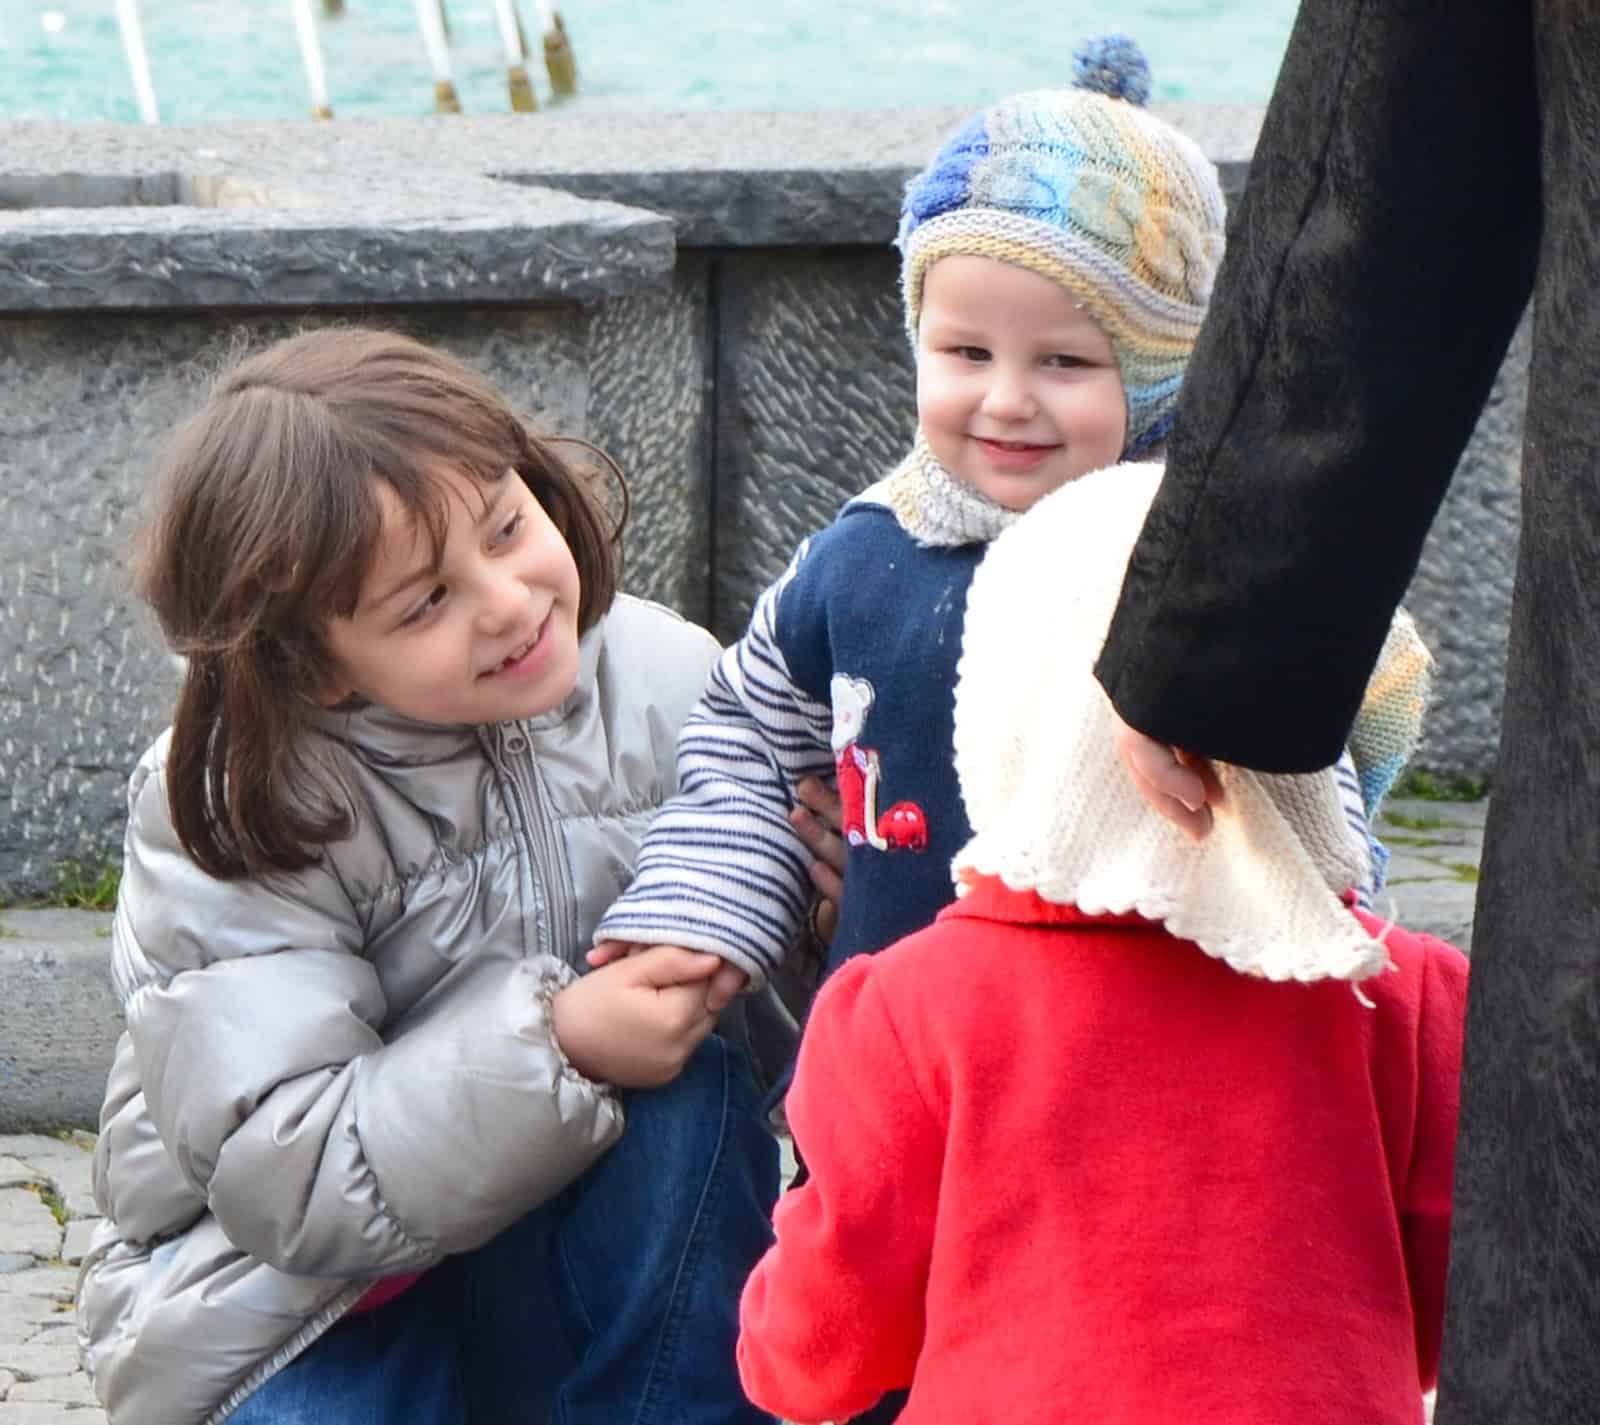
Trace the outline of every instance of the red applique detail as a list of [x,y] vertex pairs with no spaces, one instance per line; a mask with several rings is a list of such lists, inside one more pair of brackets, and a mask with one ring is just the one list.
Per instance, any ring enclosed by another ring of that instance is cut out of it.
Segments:
[[879,817],[876,810],[881,768],[878,751],[851,742],[837,755],[836,765],[842,808],[842,831],[848,845],[855,847],[870,845],[881,851],[908,850],[920,853],[928,848],[929,836],[926,815],[916,803],[905,799],[896,803]]
[[880,816],[877,807],[882,771],[879,751],[858,742],[876,695],[870,681],[836,673],[832,680],[833,740],[838,787],[842,806],[842,831],[848,845],[856,848],[867,844],[880,851],[925,851],[930,843],[926,814],[915,802],[901,800]]
[[881,818],[878,825],[879,836],[889,850],[908,850],[919,853],[927,850],[929,839],[926,817],[921,808],[913,802],[904,800],[893,805]]

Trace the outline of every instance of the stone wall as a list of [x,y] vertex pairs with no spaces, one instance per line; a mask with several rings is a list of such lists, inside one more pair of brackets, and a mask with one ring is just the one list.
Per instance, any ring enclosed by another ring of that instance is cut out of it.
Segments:
[[[300,326],[356,319],[394,324],[458,353],[550,426],[606,445],[629,472],[633,495],[626,584],[734,637],[760,587],[782,569],[796,541],[898,457],[912,429],[912,377],[889,243],[902,181],[958,115],[934,111],[873,116],[560,116],[143,130],[113,126],[0,125],[0,901],[50,890],[67,860],[95,867],[118,850],[126,770],[165,719],[174,681],[169,660],[125,589],[122,552],[160,445],[226,356]],[[1525,344],[1515,348],[1431,540],[1408,601],[1439,657],[1438,698],[1420,764],[1446,774],[1485,777],[1492,768],[1515,537]],[[1217,158],[1230,194],[1240,189],[1259,112],[1187,108],[1168,112]]]

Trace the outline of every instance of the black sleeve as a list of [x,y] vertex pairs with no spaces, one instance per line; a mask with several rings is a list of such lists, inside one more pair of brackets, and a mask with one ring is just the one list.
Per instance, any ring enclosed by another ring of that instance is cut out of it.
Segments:
[[1394,610],[1415,570],[1424,539],[1531,290],[1539,237],[1538,119],[1529,3],[1487,0],[1303,0],[1236,217],[1208,316],[1185,380],[1165,479],[1133,556],[1097,674],[1123,718],[1151,735],[1199,753],[1269,771],[1313,770],[1337,759]]

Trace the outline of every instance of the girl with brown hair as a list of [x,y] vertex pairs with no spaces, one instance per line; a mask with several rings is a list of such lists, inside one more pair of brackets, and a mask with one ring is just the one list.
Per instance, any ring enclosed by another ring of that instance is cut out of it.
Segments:
[[664,609],[617,594],[616,533],[560,440],[533,435],[486,382],[451,357],[382,331],[324,330],[287,339],[227,372],[172,449],[136,559],[136,584],[186,665],[173,723],[134,770],[112,969],[127,1017],[102,1112],[94,1186],[105,1220],[83,1264],[78,1315],[85,1359],[112,1422],[400,1422],[765,1422],[740,1394],[733,1354],[738,1289],[767,1242],[778,1160],[744,1049],[715,1035],[717,957],[665,946],[577,977],[598,916],[627,883],[643,827],[675,785],[674,740],[718,651],[709,635]]

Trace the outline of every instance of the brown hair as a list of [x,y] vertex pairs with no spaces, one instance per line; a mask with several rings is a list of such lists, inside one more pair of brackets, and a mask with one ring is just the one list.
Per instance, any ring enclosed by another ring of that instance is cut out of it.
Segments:
[[[307,721],[334,672],[322,635],[331,618],[351,616],[382,536],[382,513],[374,480],[384,480],[439,550],[448,520],[443,470],[462,472],[488,486],[514,468],[552,518],[572,551],[580,579],[579,631],[588,631],[611,606],[620,573],[620,533],[626,517],[626,488],[614,463],[586,442],[534,435],[486,380],[456,359],[396,333],[340,327],[299,334],[242,361],[219,378],[202,410],[179,431],[156,488],[154,509],[134,548],[134,584],[187,664],[175,711],[167,765],[168,800],[177,838],[200,867],[221,878],[300,869],[314,861],[321,846],[350,832],[349,816],[308,762]],[[602,458],[623,494],[621,512],[610,520],[596,496],[593,476],[557,454],[557,444],[579,444]]]

